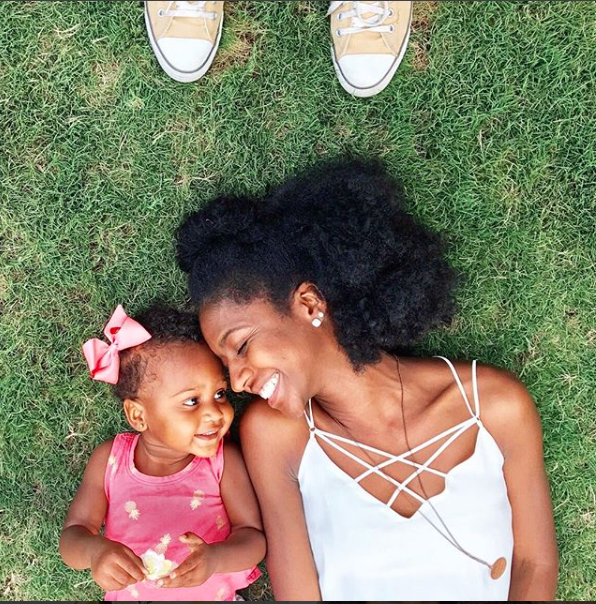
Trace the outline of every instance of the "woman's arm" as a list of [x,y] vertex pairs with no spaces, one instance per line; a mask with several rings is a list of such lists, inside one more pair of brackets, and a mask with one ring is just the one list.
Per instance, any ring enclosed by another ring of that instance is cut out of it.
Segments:
[[241,423],[241,441],[247,467],[261,507],[267,540],[267,568],[276,599],[288,601],[321,601],[316,569],[311,550],[296,473],[303,449],[299,428],[305,429],[298,421],[288,419],[262,401],[254,401],[245,413]]
[[497,442],[505,458],[504,473],[513,515],[514,550],[509,601],[549,601],[555,599],[558,571],[558,557],[549,487],[544,467],[541,423],[534,403],[526,389],[517,378],[508,372],[483,366],[478,373],[478,384],[482,404],[481,415],[484,423]]
[[141,560],[126,546],[106,539],[100,534],[107,510],[107,500],[104,489],[104,476],[113,441],[110,440],[99,446],[91,455],[80,486],[67,513],[59,543],[60,554],[67,565],[77,570],[91,568],[93,579],[106,590],[120,589],[141,580],[145,577],[144,567]]

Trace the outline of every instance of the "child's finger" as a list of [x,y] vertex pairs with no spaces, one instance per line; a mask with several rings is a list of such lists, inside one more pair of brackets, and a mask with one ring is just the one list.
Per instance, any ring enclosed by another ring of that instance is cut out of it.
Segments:
[[177,568],[167,577],[165,577],[161,580],[163,587],[176,588],[181,587],[201,585],[208,578],[206,577],[202,580],[196,579],[203,574],[198,567],[198,561],[196,558],[191,561],[188,559]]
[[205,545],[205,541],[199,536],[191,532],[187,532],[179,537],[179,541],[184,543],[192,550],[202,545]]
[[140,559],[136,560],[130,556],[126,557],[122,557],[119,562],[120,568],[133,578],[135,582],[142,581],[146,575],[144,571],[145,570]]
[[149,572],[145,567],[143,562],[140,557],[135,554],[132,550],[127,550],[127,552],[128,556],[139,570],[143,573],[144,577],[149,574]]
[[120,567],[115,567],[111,570],[110,574],[114,581],[120,586],[118,589],[121,589],[130,585],[136,583],[136,579],[132,576],[125,570]]
[[190,556],[185,559],[182,563],[169,574],[168,579],[176,579],[182,577],[196,568],[199,560],[198,560],[197,556],[191,554]]
[[164,589],[175,589],[187,587],[191,586],[189,581],[186,577],[180,578],[179,577],[175,579],[171,579],[165,578],[158,582],[158,586]]
[[201,579],[197,579],[194,572],[188,572],[181,576],[177,576],[173,579],[169,578],[165,578],[161,580],[161,588],[176,588],[195,587],[204,583],[207,579],[207,577]]

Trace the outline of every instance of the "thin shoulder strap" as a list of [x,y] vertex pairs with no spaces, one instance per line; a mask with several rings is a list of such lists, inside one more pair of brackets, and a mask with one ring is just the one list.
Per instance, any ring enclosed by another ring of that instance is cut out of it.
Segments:
[[111,486],[114,478],[119,468],[128,467],[128,459],[130,455],[131,446],[136,442],[135,439],[138,439],[138,435],[134,435],[130,433],[122,433],[115,436],[111,447],[104,474],[104,491],[109,502],[111,491]]
[[480,404],[478,391],[477,378],[477,361],[473,359],[472,366],[472,374],[473,394],[475,406],[476,413],[476,417],[480,420]]
[[307,403],[308,407],[308,413],[306,409],[305,408],[304,413],[305,417],[310,430],[312,431],[315,429],[314,418],[312,408],[312,403],[310,398]]
[[476,359],[472,363],[472,373],[473,391],[475,407],[475,413],[472,409],[468,397],[458,374],[454,366],[450,360],[441,356],[436,357],[445,361],[449,367],[453,375],[455,381],[467,407],[472,417],[474,417],[479,420],[479,402],[477,390],[476,375]]

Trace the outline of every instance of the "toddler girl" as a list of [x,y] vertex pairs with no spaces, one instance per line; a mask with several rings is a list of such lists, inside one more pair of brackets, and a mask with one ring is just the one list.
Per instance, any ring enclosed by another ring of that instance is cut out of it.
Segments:
[[241,599],[235,591],[248,585],[261,575],[255,565],[264,558],[265,545],[258,505],[239,450],[224,438],[233,419],[233,408],[225,395],[227,386],[221,363],[201,339],[196,315],[156,306],[132,320],[119,305],[103,332],[111,344],[95,339],[86,342],[83,348],[93,378],[113,384],[134,433],[123,433],[100,445],[91,456],[79,488],[69,510],[60,539],[60,552],[66,564],[77,570],[90,568],[93,579],[106,591],[106,601],[135,600],[165,601],[228,600]]

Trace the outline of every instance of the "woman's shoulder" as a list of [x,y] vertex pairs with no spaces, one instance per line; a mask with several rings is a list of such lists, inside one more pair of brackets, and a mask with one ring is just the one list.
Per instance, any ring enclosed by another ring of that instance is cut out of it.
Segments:
[[509,400],[512,407],[527,402],[527,389],[514,373],[506,369],[476,361],[464,360],[454,360],[443,357],[432,357],[420,358],[414,357],[406,359],[413,379],[427,388],[433,399],[444,393],[457,393],[461,390],[458,381],[466,392],[469,400],[473,401],[474,373],[475,371],[479,395],[481,405],[485,403],[491,405],[496,400],[503,398]]
[[479,365],[477,372],[478,390],[481,406],[482,420],[499,445],[505,457],[522,441],[530,439],[542,442],[542,428],[536,404],[527,388],[522,382],[519,377],[509,370],[487,365]]
[[[476,363],[476,379],[481,412],[484,417],[490,416],[492,420],[511,421],[519,421],[530,411],[535,411],[536,406],[527,388],[516,374],[508,369],[481,363]],[[474,385],[473,372],[473,366],[471,362],[467,362],[467,376],[464,368],[465,385],[472,391]]]
[[[509,449],[515,446],[518,440],[530,438],[542,438],[541,426],[536,404],[527,388],[516,374],[506,368],[476,362],[476,379],[480,418],[482,422],[497,442],[505,457]],[[469,361],[455,361],[453,364],[472,405],[474,400],[474,364]]]
[[256,428],[260,429],[264,425],[285,431],[298,431],[307,429],[307,425],[305,417],[297,418],[292,418],[285,415],[279,411],[270,407],[266,400],[256,396],[249,404],[242,417],[241,422],[241,427],[246,430]]
[[[476,381],[481,415],[489,414],[512,420],[535,406],[533,401],[526,387],[515,373],[504,368],[472,361],[450,361],[453,366],[470,401],[474,402],[474,370],[476,374]],[[444,373],[449,387],[458,390],[457,383],[450,374],[447,363],[438,358],[431,360],[445,366]]]
[[258,448],[284,456],[292,461],[292,465],[299,463],[307,441],[309,432],[306,418],[291,418],[272,408],[262,398],[255,398],[243,414],[240,424],[240,435],[243,451]]

